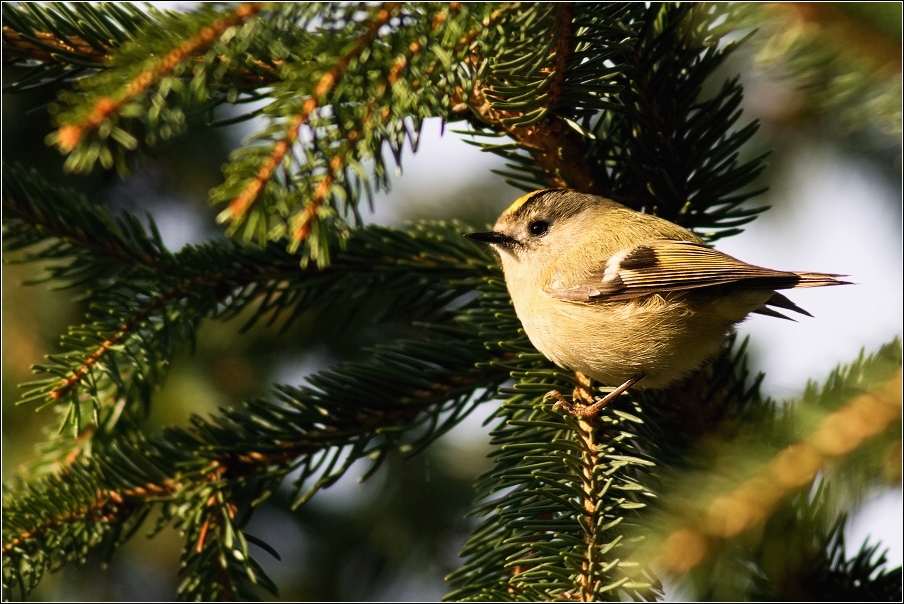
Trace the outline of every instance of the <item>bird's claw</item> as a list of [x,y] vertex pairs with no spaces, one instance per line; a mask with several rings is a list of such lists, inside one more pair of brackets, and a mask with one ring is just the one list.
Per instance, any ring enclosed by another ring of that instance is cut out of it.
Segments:
[[553,406],[553,411],[560,409],[565,409],[569,413],[573,413],[573,406],[565,400],[561,393],[557,390],[552,390],[544,395],[543,400],[544,402],[550,399],[555,399],[556,401]]
[[[585,386],[576,387],[573,397],[573,403],[568,403],[558,390],[549,391],[544,397],[544,401],[551,398],[556,400],[552,410],[564,409],[568,414],[582,418],[595,418],[601,410],[645,376],[641,374],[631,378],[601,399],[595,400]],[[587,404],[577,403],[578,399],[588,400]]]
[[[576,402],[568,403],[559,391],[554,390],[549,392],[544,396],[544,400],[555,399],[556,401],[553,406],[553,411],[563,410],[570,415],[578,417],[594,417],[598,414],[600,409],[609,402],[605,399],[589,404],[584,404]],[[573,399],[583,398],[576,395]]]

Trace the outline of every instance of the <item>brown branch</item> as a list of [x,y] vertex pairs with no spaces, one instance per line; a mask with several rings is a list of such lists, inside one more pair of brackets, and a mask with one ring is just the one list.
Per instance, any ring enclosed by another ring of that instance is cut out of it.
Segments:
[[205,276],[200,276],[187,280],[157,297],[150,304],[133,315],[125,322],[119,326],[118,330],[107,338],[68,378],[64,379],[60,385],[50,393],[50,399],[58,400],[70,392],[78,385],[91,369],[105,354],[126,337],[155,311],[161,308],[168,302],[180,296],[188,289],[199,287],[207,281],[214,281],[219,279],[223,276],[218,273]]
[[[78,36],[70,36],[62,39],[52,32],[36,32],[31,36],[26,37],[5,24],[2,28],[3,46],[3,53],[24,60],[34,60],[44,62],[61,62],[59,54],[68,54],[77,55],[80,61],[96,63],[98,67],[103,66],[110,58],[114,49],[107,47],[105,53],[99,50]],[[27,39],[34,36],[34,41]]]
[[[385,410],[365,410],[344,424],[310,431],[297,441],[289,444],[259,442],[254,444],[271,447],[269,451],[253,451],[241,454],[222,452],[220,458],[211,460],[204,481],[215,482],[224,477],[234,479],[249,475],[273,465],[283,465],[304,454],[323,449],[332,440],[351,434],[372,431],[378,427],[411,420],[429,405],[444,402],[457,392],[471,389],[481,380],[480,376],[452,376],[448,383],[436,383],[425,389],[414,392],[411,397],[399,401],[403,406]],[[6,555],[26,541],[38,538],[62,525],[87,518],[110,522],[130,512],[141,501],[174,497],[188,486],[168,476],[158,484],[152,483],[119,492],[113,490],[99,491],[97,503],[91,506],[84,506],[54,518],[46,519],[42,525],[14,537],[2,546],[2,555]],[[200,552],[203,548],[211,524],[206,519],[195,547]],[[235,517],[235,505],[228,503],[230,516]],[[209,445],[199,441],[198,451],[204,451]]]
[[[325,202],[329,189],[352,147],[359,137],[358,132],[354,130],[349,133],[347,142],[341,155],[332,157],[328,172],[318,185],[313,197],[297,220],[297,225],[293,232],[292,238],[294,242],[301,242],[309,235],[317,215],[317,211]],[[401,77],[411,58],[423,49],[422,45],[414,40],[409,46],[409,56],[401,55],[395,61],[387,76],[386,81],[377,88],[376,97],[381,98]],[[374,104],[374,98],[367,103],[364,115],[361,121],[361,128],[365,128],[372,115]],[[445,13],[439,11],[431,22],[431,32],[439,27],[445,20]],[[390,114],[386,109],[381,113],[380,118],[381,123],[385,123]],[[450,3],[450,11],[458,10],[457,3]]]
[[[50,32],[36,32],[31,36],[24,35],[7,26],[2,26],[4,58],[13,58],[26,61],[67,64],[63,58],[64,54],[76,55],[80,63],[94,63],[93,69],[103,69],[108,67],[117,49],[113,47],[106,47],[103,52],[90,45],[78,36],[60,37]],[[273,70],[273,66],[280,67],[285,61],[276,60],[269,63],[259,60],[252,60],[253,65],[269,73],[263,73],[243,67],[230,66],[230,72],[247,84],[255,86],[269,86],[281,81],[278,74]],[[198,62],[204,62],[205,58],[199,57]],[[33,36],[35,41],[30,40]]]
[[[561,119],[550,113],[534,125],[524,126],[513,125],[524,115],[520,112],[493,109],[490,99],[493,95],[492,87],[483,82],[477,82],[467,106],[459,102],[455,108],[460,113],[466,106],[482,124],[506,134],[529,152],[539,167],[548,175],[547,184],[553,187],[566,187],[589,193],[604,193],[594,175],[593,167],[587,164],[587,142]],[[553,110],[559,102],[570,46],[572,13],[570,5],[564,4],[559,10],[556,20],[557,34],[552,65],[544,71],[556,74],[550,86],[548,110]]]
[[306,206],[304,210],[297,219],[297,226],[293,232],[292,238],[294,242],[301,242],[308,236],[313,226],[318,210],[324,203],[330,187],[333,183],[336,175],[344,162],[350,149],[350,145],[348,145],[342,155],[334,156],[330,161],[329,171],[320,181],[312,199]]
[[136,499],[148,499],[152,497],[161,497],[175,492],[178,486],[167,479],[160,485],[151,484],[119,492],[112,490],[98,490],[95,503],[77,508],[69,512],[47,520],[42,526],[20,534],[3,545],[0,551],[4,557],[28,540],[38,538],[45,533],[55,530],[63,525],[75,522],[79,520],[110,522],[132,511],[137,504]]
[[2,548],[2,554],[5,556],[23,543],[40,535],[47,531],[52,531],[61,526],[82,519],[92,520],[96,519],[108,521],[119,515],[119,502],[108,493],[99,490],[97,497],[97,501],[94,505],[80,507],[45,522],[40,531],[36,530],[27,531],[5,543]]
[[102,122],[137,95],[145,90],[187,58],[211,43],[228,28],[238,24],[261,10],[263,3],[242,3],[234,12],[213,22],[193,37],[184,41],[155,64],[152,68],[144,70],[114,97],[103,97],[97,100],[89,114],[80,123],[66,123],[60,126],[57,133],[57,143],[61,150],[68,153],[76,147],[86,133],[99,127]]
[[554,61],[551,67],[542,69],[540,73],[553,73],[554,77],[547,91],[547,96],[549,100],[549,109],[553,110],[558,107],[561,89],[565,79],[568,59],[571,51],[571,43],[573,15],[572,4],[566,2],[558,5],[558,10],[556,15],[555,30],[557,34],[556,42],[554,46]]
[[[57,214],[45,214],[33,206],[23,205],[12,196],[4,195],[3,200],[3,207],[7,219],[15,218],[21,220],[31,226],[45,231],[64,242],[73,242],[85,247],[101,251],[101,255],[120,261],[124,259],[137,259],[142,264],[150,268],[158,269],[162,266],[160,259],[143,252],[135,255],[125,247],[107,238],[96,238],[91,236],[83,230],[78,228],[73,230],[71,226],[60,220]],[[34,207],[34,212],[29,210]]]
[[349,51],[343,55],[339,59],[318,81],[311,96],[304,102],[301,112],[292,118],[282,139],[276,143],[270,156],[252,180],[218,217],[218,221],[223,222],[244,216],[259,197],[261,191],[298,137],[300,128],[323,102],[326,96],[341,80],[344,71],[351,61],[362,53],[378,34],[380,28],[387,24],[402,3],[386,3],[365,31],[358,39]]
[[763,521],[787,496],[813,481],[820,470],[828,463],[844,457],[884,430],[901,416],[902,373],[900,369],[879,389],[861,394],[840,409],[825,416],[806,440],[789,446],[782,450],[757,474],[726,495],[716,498],[704,511],[698,524],[673,531],[661,544],[659,558],[664,567],[675,574],[687,572],[702,562],[715,541],[733,537]]
[[273,173],[282,161],[286,153],[298,138],[298,131],[302,124],[317,107],[316,101],[312,98],[308,98],[303,105],[302,112],[293,117],[283,139],[276,143],[270,156],[252,180],[245,187],[230,203],[226,211],[222,212],[217,218],[218,223],[243,216],[258,198],[263,186],[271,177]]
[[577,437],[582,446],[581,455],[583,474],[582,488],[584,492],[583,501],[584,517],[587,524],[584,537],[585,547],[585,555],[581,565],[581,571],[579,579],[580,589],[580,601],[588,602],[595,601],[594,590],[594,580],[592,569],[595,565],[595,555],[597,547],[595,532],[599,520],[597,513],[598,488],[595,480],[594,471],[597,464],[597,451],[595,419],[580,418],[578,422],[579,428],[577,432]]
[[570,188],[589,193],[605,193],[595,178],[592,168],[586,163],[587,153],[587,145],[583,138],[558,117],[549,115],[533,125],[524,127],[506,124],[504,120],[520,117],[520,113],[493,109],[485,95],[491,88],[481,83],[475,88],[471,98],[471,106],[482,122],[497,130],[502,131],[517,142],[528,151],[542,170],[548,175],[547,184],[551,187]]
[[[585,533],[584,537],[585,553],[578,579],[579,587],[578,593],[569,592],[562,595],[568,599],[588,602],[595,601],[595,585],[594,570],[600,563],[595,559],[599,545],[596,539],[596,530],[600,523],[600,516],[599,500],[600,486],[597,481],[596,470],[599,462],[598,457],[601,441],[607,439],[596,417],[587,418],[579,416],[576,437],[581,446],[582,486]],[[575,399],[582,398],[593,401],[592,379],[577,371],[575,375],[577,384],[574,395]]]
[[202,553],[210,523],[210,519],[211,518],[207,517],[202,525],[197,543],[196,548],[197,553]]

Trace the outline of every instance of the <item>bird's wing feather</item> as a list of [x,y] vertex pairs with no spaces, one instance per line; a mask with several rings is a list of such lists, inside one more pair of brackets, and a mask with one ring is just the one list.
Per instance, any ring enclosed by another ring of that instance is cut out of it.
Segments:
[[693,242],[665,240],[646,244],[616,253],[601,266],[579,282],[565,283],[557,280],[548,291],[551,296],[559,299],[584,302],[625,300],[650,294],[742,283],[745,289],[770,290],[807,286],[839,284],[834,275],[815,273],[800,273],[772,270],[748,264],[718,251]]

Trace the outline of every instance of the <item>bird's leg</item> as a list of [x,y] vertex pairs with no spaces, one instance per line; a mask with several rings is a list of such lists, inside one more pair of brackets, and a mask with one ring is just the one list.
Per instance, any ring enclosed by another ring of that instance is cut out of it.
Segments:
[[593,392],[591,388],[592,384],[592,379],[580,372],[574,372],[578,383],[573,392],[573,401],[577,402],[579,400],[586,405],[593,404],[594,400]]
[[[578,383],[573,392],[573,401],[582,406],[590,406],[594,401],[591,389],[591,379],[580,372],[574,372]],[[563,407],[569,410],[573,409],[572,405],[566,401],[561,393],[557,389],[549,392],[544,396],[544,400],[549,398],[553,398],[557,401],[553,408]],[[576,402],[581,400],[581,404]]]
[[[562,408],[572,415],[579,417],[586,417],[593,418],[607,405],[643,378],[643,374],[634,376],[600,400],[594,402],[589,390],[589,380],[578,372],[579,385],[575,390],[573,397],[574,403],[568,403],[558,391],[552,391],[545,396],[557,399],[553,409]],[[578,399],[589,401],[589,403],[579,403]]]

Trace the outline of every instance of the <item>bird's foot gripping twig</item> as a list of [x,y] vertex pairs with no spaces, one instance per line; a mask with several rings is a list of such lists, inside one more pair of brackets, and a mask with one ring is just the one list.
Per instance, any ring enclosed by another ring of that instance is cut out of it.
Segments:
[[[575,390],[573,396],[573,403],[568,403],[558,390],[554,390],[546,394],[544,398],[551,398],[556,399],[553,410],[561,408],[573,416],[587,418],[594,418],[607,405],[643,378],[643,374],[631,378],[600,400],[595,401],[589,391],[589,383],[582,382]],[[584,377],[579,374],[579,379]]]

